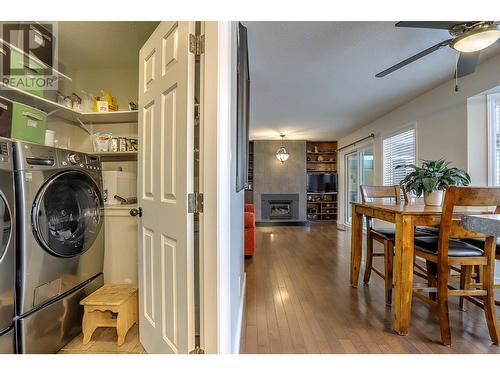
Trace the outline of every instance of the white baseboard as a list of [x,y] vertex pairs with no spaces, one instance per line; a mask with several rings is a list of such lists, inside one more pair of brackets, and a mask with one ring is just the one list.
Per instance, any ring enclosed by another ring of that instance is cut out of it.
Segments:
[[234,343],[233,347],[232,354],[239,354],[240,352],[241,335],[242,331],[243,317],[245,304],[246,288],[246,272],[244,272],[242,289],[240,297],[239,310],[238,315],[237,328],[234,339]]

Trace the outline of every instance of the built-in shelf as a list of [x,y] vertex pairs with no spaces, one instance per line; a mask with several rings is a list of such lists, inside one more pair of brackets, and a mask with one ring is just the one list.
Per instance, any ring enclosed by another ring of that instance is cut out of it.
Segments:
[[331,192],[321,193],[307,192],[308,195],[336,195],[339,193],[335,192]]
[[137,158],[138,152],[136,151],[122,151],[120,152],[95,152],[92,154],[98,156],[103,160],[125,160],[123,159],[133,160]]
[[308,168],[307,173],[336,173],[336,170],[317,170],[309,169]]
[[333,155],[337,153],[337,151],[320,151],[316,152],[307,152],[307,155]]
[[136,123],[138,120],[138,111],[125,111],[103,112],[92,112],[88,113],[78,112],[74,111],[81,116],[82,116],[83,120],[82,121],[91,123],[95,124],[112,123]]
[[[320,157],[327,159],[336,159],[337,151],[337,141],[325,141],[321,142],[307,141],[306,146],[306,157],[313,160],[306,160],[306,174],[323,173],[336,173],[336,168],[337,160],[316,160]],[[337,217],[337,192],[323,193],[312,193],[308,192],[306,209],[307,213],[307,219],[310,221],[336,221]],[[319,152],[313,152],[315,148]]]
[[307,163],[316,164],[335,164],[338,162],[334,161],[307,161]]
[[37,108],[49,114],[69,121],[79,125],[100,124],[107,123],[136,123],[138,120],[138,111],[126,111],[104,112],[99,113],[95,112],[80,112],[72,109],[53,101],[38,96],[11,86],[6,85],[0,82],[0,96],[4,96],[8,99],[30,106]]

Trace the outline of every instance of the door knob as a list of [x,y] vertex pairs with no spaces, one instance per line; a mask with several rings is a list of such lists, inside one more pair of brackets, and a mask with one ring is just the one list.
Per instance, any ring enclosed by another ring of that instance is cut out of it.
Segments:
[[142,208],[140,207],[139,206],[136,210],[135,208],[130,210],[130,215],[133,216],[137,216],[142,217]]

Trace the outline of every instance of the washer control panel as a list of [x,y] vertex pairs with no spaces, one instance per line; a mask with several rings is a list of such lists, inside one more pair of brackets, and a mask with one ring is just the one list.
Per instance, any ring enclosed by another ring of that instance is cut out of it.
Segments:
[[70,153],[68,156],[68,161],[73,165],[77,165],[80,160],[80,158],[78,154],[74,153]]
[[99,157],[82,153],[77,152],[75,151],[59,149],[58,151],[60,156],[59,160],[62,167],[68,167],[75,168],[75,167],[91,171],[97,171],[101,170],[101,163]]
[[0,140],[0,168],[3,169],[10,169],[12,164],[11,153],[11,145],[8,143]]

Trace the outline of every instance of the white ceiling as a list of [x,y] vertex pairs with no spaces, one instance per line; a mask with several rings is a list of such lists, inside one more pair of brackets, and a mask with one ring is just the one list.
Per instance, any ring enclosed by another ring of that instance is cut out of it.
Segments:
[[[375,74],[422,50],[450,37],[446,30],[394,28],[395,22],[242,22],[248,29],[251,90],[250,139],[278,139],[280,133],[285,133],[288,139],[337,139],[368,123],[417,96],[453,77],[456,55],[455,51],[448,47],[441,49],[384,78],[375,78]],[[500,42],[481,54],[481,61],[500,52]]]
[[139,22],[135,21],[125,22],[99,22],[89,21],[87,22],[59,22],[57,36],[59,57],[66,66],[82,68],[93,68],[134,67],[138,66],[138,56],[139,50],[157,26],[159,22]]

